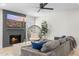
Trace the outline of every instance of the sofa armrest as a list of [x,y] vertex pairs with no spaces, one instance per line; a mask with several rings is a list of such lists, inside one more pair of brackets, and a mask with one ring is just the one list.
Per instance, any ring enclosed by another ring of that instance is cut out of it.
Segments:
[[55,49],[53,51],[57,52],[56,53],[56,55],[61,56],[63,56],[68,55],[71,50],[70,47],[70,43],[71,42],[67,41],[65,42],[59,46]]
[[29,46],[30,47],[25,47],[21,48],[21,55],[24,56],[46,56],[46,54],[39,51],[40,50],[34,49],[33,48]]

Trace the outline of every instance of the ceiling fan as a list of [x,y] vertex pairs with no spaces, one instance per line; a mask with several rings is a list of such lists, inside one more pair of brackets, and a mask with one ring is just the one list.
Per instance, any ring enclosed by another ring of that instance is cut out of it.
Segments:
[[44,7],[49,3],[40,3],[40,9],[38,11],[39,13],[41,9],[50,10],[54,10],[54,8],[49,8],[45,7],[47,8]]

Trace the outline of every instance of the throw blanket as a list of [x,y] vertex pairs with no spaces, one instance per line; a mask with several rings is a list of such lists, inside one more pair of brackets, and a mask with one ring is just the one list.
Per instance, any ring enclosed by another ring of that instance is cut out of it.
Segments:
[[67,41],[68,39],[70,41],[70,45],[71,49],[72,50],[77,47],[77,44],[75,38],[71,36],[67,36]]

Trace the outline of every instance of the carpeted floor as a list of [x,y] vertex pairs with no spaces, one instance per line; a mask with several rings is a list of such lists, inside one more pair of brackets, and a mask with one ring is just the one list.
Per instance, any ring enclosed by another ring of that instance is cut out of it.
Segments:
[[0,48],[0,56],[17,56],[21,55],[21,48],[22,46],[26,46],[27,43],[27,47],[29,44],[30,46],[30,44],[29,40],[26,44],[24,41],[24,43],[14,44],[13,46],[2,48]]
[[70,52],[69,56],[79,56],[79,49],[74,49],[74,50]]
[[21,47],[17,46],[10,46],[12,47],[0,48],[0,56],[19,56],[21,53],[20,49],[21,51]]

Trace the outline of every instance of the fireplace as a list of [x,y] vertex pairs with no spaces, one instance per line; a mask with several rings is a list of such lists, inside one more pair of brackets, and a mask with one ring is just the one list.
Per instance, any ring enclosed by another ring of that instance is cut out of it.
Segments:
[[11,35],[9,36],[10,42],[10,44],[14,44],[22,42],[21,41],[21,35]]
[[11,11],[5,10],[3,10],[3,42],[2,43],[3,47],[7,47],[12,45],[15,44],[24,42],[24,39],[26,39],[26,20],[25,22],[26,18],[26,15],[24,14],[19,13]]

